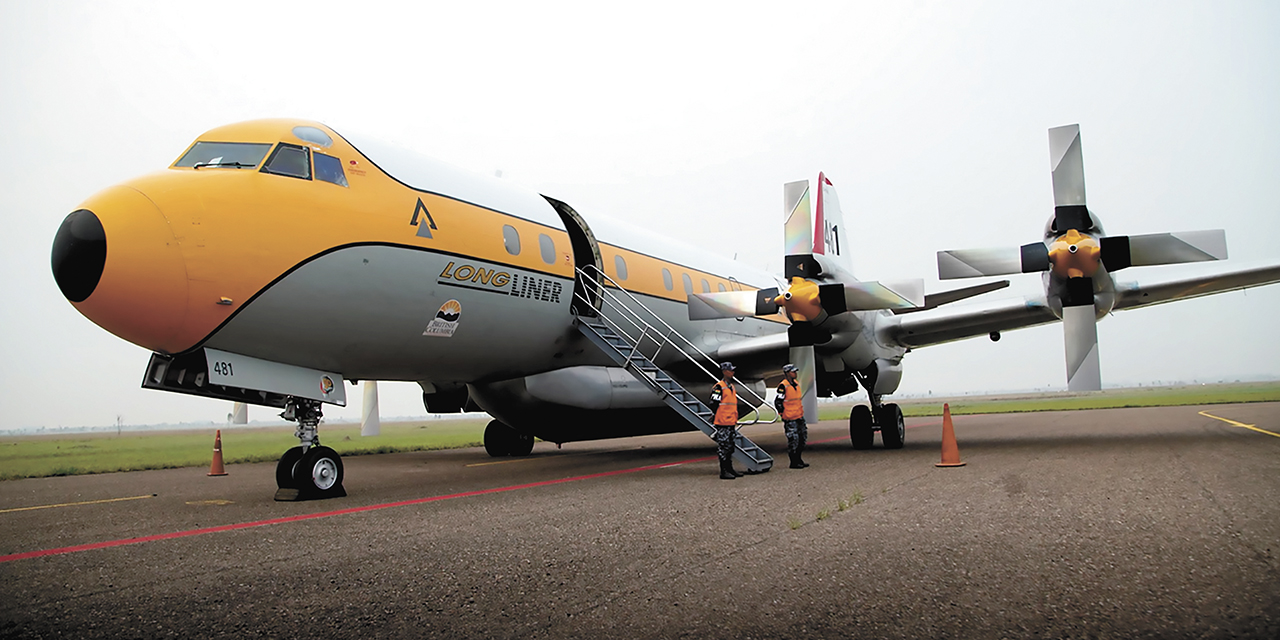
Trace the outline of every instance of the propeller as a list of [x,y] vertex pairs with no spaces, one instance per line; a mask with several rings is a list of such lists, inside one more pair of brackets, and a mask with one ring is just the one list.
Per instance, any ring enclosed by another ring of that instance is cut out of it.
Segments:
[[830,340],[832,333],[823,327],[829,318],[853,311],[888,309],[912,309],[924,306],[923,280],[890,282],[859,282],[835,260],[815,252],[808,180],[784,184],[784,282],[780,288],[695,294],[689,296],[689,316],[691,320],[774,315],[782,311],[791,324],[788,330],[789,358],[798,368],[798,379],[803,390],[806,421],[817,421],[816,357],[813,346]]
[[1069,391],[1101,390],[1101,381],[1096,328],[1097,319],[1109,312],[1114,301],[1114,283],[1109,274],[1128,267],[1220,260],[1227,257],[1225,231],[1217,230],[1125,236],[1105,236],[1096,216],[1087,207],[1079,126],[1075,124],[1049,129],[1050,155],[1055,210],[1046,228],[1044,241],[1011,248],[939,251],[937,257],[940,280],[1047,271],[1046,292],[1053,308],[1061,307]]

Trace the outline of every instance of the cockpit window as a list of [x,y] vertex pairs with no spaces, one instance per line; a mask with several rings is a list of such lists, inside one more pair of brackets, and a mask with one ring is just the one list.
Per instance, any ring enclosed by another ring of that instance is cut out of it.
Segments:
[[309,152],[307,148],[282,142],[272,154],[263,168],[263,172],[289,176],[304,179],[311,179]]
[[332,145],[332,138],[325,132],[315,127],[307,126],[298,126],[293,128],[292,133],[301,140],[319,145],[326,148]]
[[175,167],[191,167],[197,169],[207,167],[256,168],[270,148],[271,144],[227,142],[212,142],[198,141],[175,163]]
[[313,156],[316,179],[347,187],[348,183],[344,173],[341,160],[335,157],[315,152]]

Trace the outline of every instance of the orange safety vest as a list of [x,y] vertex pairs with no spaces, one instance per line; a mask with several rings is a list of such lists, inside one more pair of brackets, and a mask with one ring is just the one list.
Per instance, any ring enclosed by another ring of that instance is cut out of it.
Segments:
[[785,420],[796,420],[804,417],[803,394],[797,381],[794,387],[789,381],[784,381],[780,385],[779,389],[784,390],[783,408],[781,417]]
[[721,400],[716,410],[714,418],[714,424],[718,426],[736,426],[738,419],[738,404],[736,396],[736,392],[732,384],[725,385],[723,380],[717,382],[714,388],[721,392]]

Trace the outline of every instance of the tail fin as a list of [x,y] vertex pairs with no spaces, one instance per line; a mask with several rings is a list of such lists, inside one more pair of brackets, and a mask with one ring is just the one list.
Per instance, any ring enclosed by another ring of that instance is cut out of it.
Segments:
[[838,198],[832,183],[820,172],[818,179],[819,187],[817,197],[816,214],[814,222],[814,232],[813,253],[826,255],[852,274],[852,258],[848,243],[850,239],[847,234],[847,229],[844,224]]

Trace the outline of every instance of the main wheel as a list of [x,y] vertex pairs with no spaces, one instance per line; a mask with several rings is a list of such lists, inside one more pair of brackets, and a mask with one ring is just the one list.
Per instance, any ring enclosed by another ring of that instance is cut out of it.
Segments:
[[876,414],[877,422],[879,423],[882,440],[886,449],[901,449],[904,443],[905,433],[905,427],[903,415],[899,405],[890,403],[883,405]]
[[531,435],[520,432],[513,431],[515,437],[512,448],[511,455],[516,456],[529,456],[534,446],[535,438]]
[[287,450],[280,458],[277,465],[276,474],[277,486],[280,488],[298,488],[294,481],[294,469],[296,465],[302,458],[304,454],[304,450],[300,445]]
[[852,408],[849,420],[849,426],[851,443],[855,450],[864,450],[872,448],[874,437],[874,431],[871,410],[865,405],[856,405]]
[[310,447],[294,467],[293,474],[295,485],[302,493],[311,497],[324,498],[346,496],[342,483],[343,477],[343,466],[340,456],[331,448],[322,446]]

